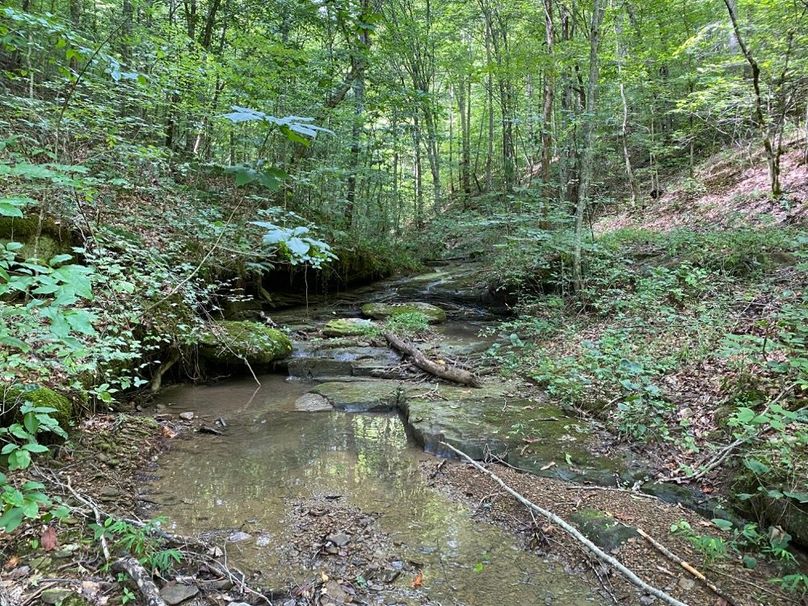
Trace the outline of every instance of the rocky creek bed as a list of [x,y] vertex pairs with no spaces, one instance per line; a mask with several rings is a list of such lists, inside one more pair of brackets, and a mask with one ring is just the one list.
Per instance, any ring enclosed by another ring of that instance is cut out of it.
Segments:
[[[75,473],[73,485],[118,516],[166,517],[165,530],[216,546],[214,556],[237,566],[247,574],[240,581],[261,589],[273,604],[357,604],[647,604],[654,603],[592,559],[556,527],[533,515],[471,466],[445,459],[448,443],[492,464],[503,478],[536,503],[571,521],[599,546],[631,566],[649,582],[690,605],[726,603],[643,541],[636,529],[647,531],[716,580],[738,605],[785,604],[789,600],[765,581],[774,574],[763,565],[751,572],[732,559],[709,565],[684,539],[669,535],[670,525],[684,518],[706,535],[716,530],[692,508],[714,516],[716,505],[679,488],[651,483],[651,469],[595,422],[568,413],[542,398],[530,385],[504,381],[487,369],[482,353],[499,338],[478,336],[492,318],[485,306],[492,297],[475,286],[472,271],[445,269],[408,281],[394,281],[358,297],[274,314],[274,321],[291,327],[294,353],[270,374],[221,382],[202,386],[172,385],[137,417],[96,417],[86,422],[77,447],[57,474]],[[387,305],[418,299],[440,304],[449,319],[432,327],[431,337],[417,344],[434,359],[470,366],[485,375],[480,389],[441,383],[413,368],[357,318],[364,299]],[[75,562],[99,562],[92,545],[71,542],[69,535],[62,538],[65,561],[54,556],[7,559],[4,572],[41,599],[35,584],[47,578],[68,578],[46,588],[67,590],[49,602],[103,603],[104,581],[97,580],[96,594],[69,579],[85,579]],[[193,558],[181,565],[177,579],[160,583],[165,603],[197,606],[267,602],[240,587],[238,579],[217,577]]]

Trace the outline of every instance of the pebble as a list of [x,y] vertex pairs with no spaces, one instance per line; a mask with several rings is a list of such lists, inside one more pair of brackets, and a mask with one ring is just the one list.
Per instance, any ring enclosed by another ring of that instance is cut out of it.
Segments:
[[327,537],[327,540],[339,547],[342,547],[346,545],[350,542],[350,538],[344,533],[336,533],[338,534],[331,535]]
[[183,420],[190,421],[195,417],[194,412],[190,411],[186,411],[179,414],[179,418]]
[[696,587],[695,581],[689,578],[685,577],[681,577],[676,584],[683,590],[687,591],[691,591]]
[[235,531],[229,535],[228,540],[230,542],[239,542],[247,540],[253,536],[243,531]]

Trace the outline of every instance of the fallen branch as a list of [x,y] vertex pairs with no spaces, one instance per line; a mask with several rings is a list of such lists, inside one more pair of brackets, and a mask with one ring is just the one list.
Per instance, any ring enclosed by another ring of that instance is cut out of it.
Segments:
[[392,348],[411,357],[414,364],[419,368],[430,374],[443,379],[460,384],[475,387],[480,387],[479,379],[475,375],[468,371],[460,368],[444,366],[433,361],[426,357],[423,353],[410,343],[393,333],[388,331],[383,333],[385,338]]
[[702,582],[707,587],[714,593],[726,601],[732,606],[738,606],[732,597],[730,597],[709,580],[706,576],[690,564],[668,549],[640,528],[636,528],[637,532],[662,554]]
[[479,470],[489,476],[519,502],[561,528],[569,535],[584,546],[597,558],[612,567],[629,582],[647,593],[652,595],[671,606],[688,606],[683,602],[678,600],[661,590],[648,584],[615,558],[603,551],[583,535],[573,526],[552,512],[536,505],[506,484],[502,479],[466,454],[448,443],[442,441],[442,444],[469,462]]
[[119,572],[125,572],[135,583],[144,599],[147,606],[166,606],[164,600],[160,597],[158,588],[152,579],[151,574],[132,556],[117,559],[112,565],[113,570]]

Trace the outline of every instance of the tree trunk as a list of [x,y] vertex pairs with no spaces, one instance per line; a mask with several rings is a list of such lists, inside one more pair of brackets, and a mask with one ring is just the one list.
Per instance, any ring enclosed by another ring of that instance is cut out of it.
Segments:
[[[543,95],[543,101],[541,147],[541,176],[546,192],[550,179],[550,168],[552,156],[552,146],[553,142],[552,131],[552,125],[555,85],[554,67],[548,67],[544,72]],[[545,39],[547,56],[553,58],[554,50],[553,0],[544,0],[545,22]]]
[[622,104],[622,116],[620,136],[627,179],[630,192],[630,204],[633,209],[639,200],[640,192],[634,173],[629,150],[628,139],[628,126],[629,112],[622,71],[626,55],[626,49],[622,37],[623,33],[622,24],[622,9],[619,9],[615,19],[615,28],[617,51],[617,71],[620,95]]
[[600,30],[605,11],[605,0],[594,0],[590,31],[589,77],[586,98],[581,157],[580,181],[576,206],[575,218],[574,253],[573,266],[575,289],[579,294],[583,289],[582,258],[582,242],[584,227],[584,218],[589,201],[589,192],[593,170],[593,135],[597,102],[599,69],[598,58],[601,31]]
[[736,6],[734,0],[724,0],[732,25],[735,37],[743,55],[750,66],[752,73],[752,81],[755,100],[755,121],[761,132],[762,140],[766,156],[769,173],[771,196],[776,199],[782,194],[780,179],[780,149],[775,150],[774,139],[770,122],[764,110],[764,101],[760,85],[761,70],[742,36],[738,22]]

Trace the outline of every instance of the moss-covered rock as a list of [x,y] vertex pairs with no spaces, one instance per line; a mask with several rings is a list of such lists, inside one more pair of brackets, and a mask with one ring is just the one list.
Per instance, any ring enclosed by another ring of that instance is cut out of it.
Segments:
[[219,321],[209,330],[201,335],[198,342],[200,355],[205,359],[226,364],[240,364],[246,359],[252,365],[266,365],[290,355],[292,351],[292,344],[288,336],[279,330],[256,322],[246,321]]
[[64,238],[60,226],[47,218],[43,221],[38,242],[36,238],[39,220],[37,216],[33,215],[20,218],[0,217],[0,243],[4,244],[12,241],[19,242],[25,246],[17,252],[18,257],[25,259],[35,256],[46,261],[61,252],[69,252],[70,248],[69,238]]
[[38,387],[33,389],[17,388],[13,388],[6,390],[3,398],[4,402],[4,408],[9,408],[9,404],[14,410],[25,401],[30,401],[36,406],[49,407],[56,410],[50,415],[57,420],[63,429],[68,430],[75,416],[75,411],[71,400],[49,388],[45,387]]
[[609,515],[594,508],[584,508],[572,513],[571,520],[585,536],[598,546],[606,551],[610,552],[624,543],[629,539],[639,535],[636,529],[621,523]]
[[341,318],[332,320],[326,323],[322,330],[323,335],[329,337],[343,337],[371,335],[378,331],[377,327],[372,321],[358,318]]
[[362,313],[368,317],[377,320],[383,320],[397,315],[409,313],[420,313],[426,316],[430,323],[441,323],[446,321],[447,317],[445,311],[439,307],[427,303],[419,302],[410,302],[406,303],[393,304],[381,303],[370,303],[364,304],[361,308]]

